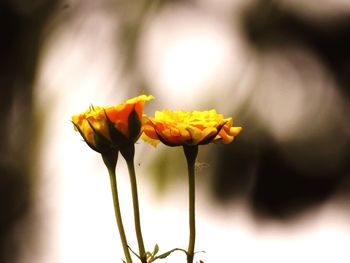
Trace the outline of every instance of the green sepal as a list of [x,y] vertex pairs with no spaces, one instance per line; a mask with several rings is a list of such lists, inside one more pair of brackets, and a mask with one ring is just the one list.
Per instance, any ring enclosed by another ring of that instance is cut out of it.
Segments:
[[136,142],[140,135],[141,128],[141,124],[142,125],[139,117],[134,107],[128,118],[129,136],[129,140],[133,142]]
[[98,152],[103,153],[108,153],[112,151],[113,149],[113,145],[112,147],[111,141],[97,131],[89,121],[88,122],[88,123],[93,131],[95,133],[93,133],[96,146],[96,149],[98,149]]
[[74,126],[75,126],[82,137],[83,139],[91,149],[95,151],[100,153],[99,149],[98,149],[93,145],[90,143],[89,143],[84,134],[78,125],[73,122],[72,122]]
[[106,166],[108,170],[112,170],[113,171],[115,170],[118,159],[118,151],[113,150],[109,152],[101,153],[101,154],[103,161]]
[[127,137],[116,128],[109,118],[106,112],[104,111],[109,132],[113,146],[117,149],[119,149],[121,144],[124,144],[128,139]]

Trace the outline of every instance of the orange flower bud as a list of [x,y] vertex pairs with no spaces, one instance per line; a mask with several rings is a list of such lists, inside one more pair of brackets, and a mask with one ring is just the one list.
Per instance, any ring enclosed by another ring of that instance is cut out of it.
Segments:
[[75,130],[79,131],[79,132],[87,144],[94,150],[101,153],[103,152],[110,151],[111,148],[118,149],[121,144],[130,142],[135,143],[139,137],[142,131],[141,123],[144,105],[145,102],[155,98],[152,96],[141,95],[137,97],[130,99],[119,105],[103,107],[95,106],[97,107],[92,107],[88,110],[72,117],[72,121],[74,125]]

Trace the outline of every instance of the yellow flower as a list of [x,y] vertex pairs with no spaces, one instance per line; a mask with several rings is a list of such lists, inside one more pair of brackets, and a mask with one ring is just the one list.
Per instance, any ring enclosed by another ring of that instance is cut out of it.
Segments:
[[175,146],[188,145],[190,146],[206,144],[217,141],[221,141],[226,144],[233,141],[234,137],[238,135],[242,128],[240,127],[232,127],[233,122],[232,118],[225,118],[214,110],[204,111],[192,111],[190,112],[165,110],[161,112],[157,111],[154,118],[144,116],[143,122],[144,130],[143,139],[153,145],[155,145],[160,141],[169,146]]
[[141,119],[142,121],[143,110],[145,102],[155,98],[152,96],[140,95],[140,96],[130,99],[118,105],[102,107],[98,106],[91,107],[86,111],[73,116],[72,120],[75,130],[80,132],[83,138],[90,147],[96,151],[101,152],[109,151],[112,148],[118,148],[120,144],[127,142],[136,142],[142,132]]

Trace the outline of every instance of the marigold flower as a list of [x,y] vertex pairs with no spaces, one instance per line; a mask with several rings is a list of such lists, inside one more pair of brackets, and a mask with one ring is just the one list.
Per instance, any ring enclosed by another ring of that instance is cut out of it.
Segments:
[[142,132],[141,119],[142,121],[143,110],[145,102],[155,98],[152,96],[140,95],[140,96],[130,99],[118,105],[102,107],[98,106],[92,106],[86,111],[73,116],[72,120],[75,130],[79,131],[86,143],[94,150],[101,153],[110,150],[110,148],[118,148],[119,145],[125,142],[136,142]]
[[224,118],[223,115],[219,114],[214,109],[207,111],[196,111],[186,112],[181,110],[177,111],[165,110],[161,112],[157,111],[154,118],[144,116],[143,122],[144,130],[142,137],[145,141],[155,146],[160,141],[169,146],[190,145],[188,146],[207,144],[211,142],[220,141],[226,144],[233,141],[234,137],[238,135],[242,128],[240,127],[232,127],[233,122],[232,118]]

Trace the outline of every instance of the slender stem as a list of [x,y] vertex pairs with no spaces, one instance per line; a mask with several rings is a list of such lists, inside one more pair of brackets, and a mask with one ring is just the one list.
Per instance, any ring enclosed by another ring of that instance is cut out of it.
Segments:
[[137,184],[134,165],[134,144],[130,145],[129,145],[123,149],[121,149],[121,152],[127,163],[129,174],[131,186],[133,204],[134,216],[135,229],[138,243],[140,259],[142,263],[147,263],[147,261],[144,244],[142,234],[140,220],[139,204],[138,199],[138,195]]
[[191,263],[193,262],[195,243],[196,228],[195,227],[195,162],[198,152],[198,146],[185,146],[187,145],[183,146],[187,162],[188,171],[189,193],[189,233],[189,241],[187,253],[187,263]]
[[112,169],[108,168],[109,175],[110,177],[110,181],[113,199],[114,207],[115,214],[119,232],[123,248],[124,254],[126,258],[126,262],[128,263],[132,263],[132,261],[128,247],[128,246],[122,220],[120,208],[118,195],[117,190],[117,185],[116,178],[115,169]]

